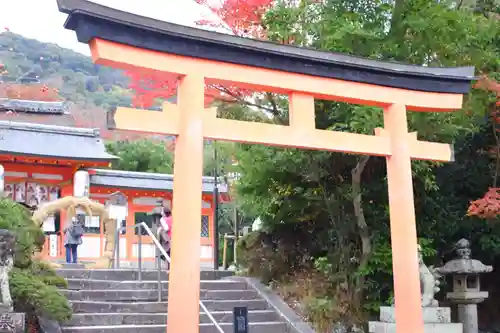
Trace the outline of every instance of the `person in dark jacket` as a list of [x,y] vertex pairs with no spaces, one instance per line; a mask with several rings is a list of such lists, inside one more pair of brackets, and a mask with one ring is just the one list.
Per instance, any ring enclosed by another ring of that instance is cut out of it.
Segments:
[[77,263],[78,256],[77,253],[78,246],[82,244],[82,238],[84,230],[80,222],[75,218],[73,218],[70,225],[64,228],[64,245],[66,249],[66,263]]

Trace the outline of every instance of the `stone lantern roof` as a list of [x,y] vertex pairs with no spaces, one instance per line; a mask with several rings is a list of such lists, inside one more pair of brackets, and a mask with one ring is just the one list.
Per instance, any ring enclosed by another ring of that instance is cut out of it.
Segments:
[[455,244],[456,252],[459,257],[448,262],[442,267],[436,268],[437,272],[443,275],[454,274],[475,274],[488,273],[494,270],[492,266],[485,265],[481,262],[475,259],[471,259],[470,256],[471,252],[470,247],[470,242],[465,239],[461,239]]

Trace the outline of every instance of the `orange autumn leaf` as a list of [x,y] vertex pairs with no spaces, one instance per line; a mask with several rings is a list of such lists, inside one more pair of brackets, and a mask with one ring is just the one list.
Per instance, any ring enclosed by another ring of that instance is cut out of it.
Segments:
[[[204,6],[218,17],[219,21],[204,20],[200,20],[195,23],[202,26],[221,27],[228,28],[233,34],[241,36],[248,36],[261,39],[265,39],[265,32],[261,25],[262,18],[265,13],[272,4],[272,0],[218,0],[218,2],[211,0],[194,0],[199,4]],[[133,91],[134,97],[132,103],[134,107],[146,108],[152,106],[159,99],[167,100],[176,96],[178,82],[179,78],[175,74],[163,73],[136,69],[125,72],[130,79],[129,88]],[[232,86],[226,86],[222,87],[216,84],[207,83],[205,87],[205,103],[208,107],[213,101],[233,101],[252,95],[252,91]]]
[[32,100],[41,101],[59,101],[62,99],[59,94],[59,90],[51,88],[46,85],[42,84],[26,84],[10,83],[0,82],[0,97],[12,99]]
[[471,202],[466,215],[475,216],[487,219],[491,218],[495,218],[500,212],[500,188],[490,188],[483,198],[476,200]]

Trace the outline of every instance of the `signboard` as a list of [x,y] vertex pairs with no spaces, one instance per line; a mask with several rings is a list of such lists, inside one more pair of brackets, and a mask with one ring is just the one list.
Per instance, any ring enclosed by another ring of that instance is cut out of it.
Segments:
[[25,326],[25,317],[24,313],[5,312],[0,314],[0,333],[23,333]]
[[126,206],[110,205],[108,207],[109,218],[114,219],[121,220],[126,218],[127,216],[127,208]]
[[9,313],[3,313],[0,317],[0,332],[16,332],[16,328],[14,320],[10,315]]
[[[114,192],[116,193],[111,194],[106,202],[106,205],[110,219],[116,220],[116,229],[122,228],[126,223],[126,219],[128,215],[128,199],[123,193],[119,192]],[[120,234],[125,234],[124,229]]]
[[233,312],[233,320],[234,333],[248,333],[248,308],[246,307],[234,307]]
[[52,257],[57,257],[58,253],[58,235],[54,234],[50,234],[52,235],[49,235],[49,256]]
[[59,187],[55,186],[49,186],[41,184],[34,182],[20,182],[16,183],[4,183],[3,190],[3,196],[8,197],[20,203],[24,203],[32,207],[40,205],[44,203],[53,201],[58,199],[59,195]]

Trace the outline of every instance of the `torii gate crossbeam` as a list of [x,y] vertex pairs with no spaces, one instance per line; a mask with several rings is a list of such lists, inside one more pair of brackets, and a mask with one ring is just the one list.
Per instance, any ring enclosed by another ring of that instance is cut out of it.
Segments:
[[[406,110],[429,111],[450,111],[461,108],[463,95],[469,91],[474,68],[430,68],[382,62],[257,41],[176,25],[126,13],[83,0],[58,0],[59,10],[69,14],[65,27],[75,31],[79,40],[90,45],[93,59],[96,63],[124,69],[145,69],[178,74],[180,78],[177,105],[165,104],[163,112],[118,108],[112,115],[114,126],[120,129],[176,135],[174,179],[173,214],[176,220],[173,242],[168,301],[168,333],[199,333],[199,268],[201,193],[204,138],[299,148],[385,156],[387,163],[397,333],[423,333],[411,164],[411,158],[446,162],[454,159],[451,145],[417,140],[416,133],[408,133]],[[290,126],[285,126],[218,119],[213,109],[204,109],[204,87],[206,83],[234,83],[241,87],[287,94],[290,99]],[[383,107],[384,128],[376,130],[375,136],[315,129],[314,108],[315,98]]]

